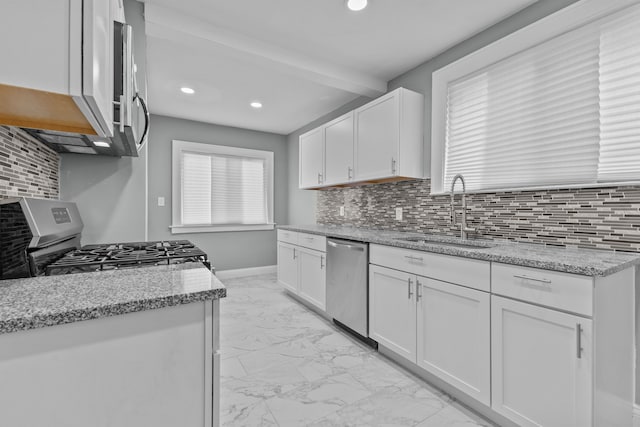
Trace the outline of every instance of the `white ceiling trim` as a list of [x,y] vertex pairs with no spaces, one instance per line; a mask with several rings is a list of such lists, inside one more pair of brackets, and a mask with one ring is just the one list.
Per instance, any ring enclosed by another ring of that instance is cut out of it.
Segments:
[[258,60],[261,66],[268,65],[279,70],[316,83],[364,96],[375,97],[385,93],[387,89],[387,82],[364,73],[319,60],[300,53],[284,49],[244,35],[215,26],[205,21],[179,12],[173,9],[146,2],[145,6],[146,36],[181,42],[190,47],[197,45],[202,48],[207,46],[225,49],[231,55],[240,55],[254,61]]

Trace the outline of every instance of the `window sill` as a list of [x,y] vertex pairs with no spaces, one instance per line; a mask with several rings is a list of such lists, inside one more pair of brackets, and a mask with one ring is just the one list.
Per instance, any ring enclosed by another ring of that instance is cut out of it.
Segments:
[[253,225],[243,224],[239,224],[235,225],[204,225],[198,226],[176,225],[169,226],[172,234],[202,233],[221,232],[248,231],[257,231],[272,230],[275,228],[275,224],[257,224]]

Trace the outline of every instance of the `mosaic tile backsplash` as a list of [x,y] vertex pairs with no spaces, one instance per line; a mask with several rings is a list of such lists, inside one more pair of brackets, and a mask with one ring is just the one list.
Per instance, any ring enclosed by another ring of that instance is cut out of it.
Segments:
[[[640,252],[640,186],[534,191],[523,191],[467,194],[467,224],[478,230],[469,237],[500,238],[529,243],[540,243],[557,246],[570,246]],[[450,195],[430,196],[430,180],[412,180],[407,181],[319,191],[317,198],[317,222],[321,224],[353,225],[363,227],[390,230],[426,232],[436,234],[459,235],[459,228],[451,225],[449,217]],[[395,215],[395,207],[403,207],[403,221],[396,221]],[[460,220],[460,195],[456,195],[457,217],[458,225]],[[345,206],[345,216],[339,216],[339,206]]]
[[10,197],[21,196],[52,199],[57,199],[59,195],[59,158],[58,154],[34,139],[21,129],[7,126],[0,126],[0,199]]

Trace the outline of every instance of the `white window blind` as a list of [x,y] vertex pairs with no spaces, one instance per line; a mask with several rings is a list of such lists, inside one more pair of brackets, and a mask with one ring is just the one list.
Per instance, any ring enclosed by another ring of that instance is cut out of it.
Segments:
[[[222,227],[221,231],[229,231],[238,226],[242,229],[252,229],[251,226],[268,225],[273,228],[272,211],[273,153],[264,151],[186,142],[182,141],[174,141],[174,224],[171,229],[175,232],[214,231],[216,227]],[[181,227],[189,231],[175,231]]]
[[504,59],[489,66],[448,83],[446,93],[446,121],[443,178],[444,189],[448,189],[454,174],[463,173],[468,190],[480,190],[591,184],[627,181],[640,181],[640,6],[632,7],[588,24]]

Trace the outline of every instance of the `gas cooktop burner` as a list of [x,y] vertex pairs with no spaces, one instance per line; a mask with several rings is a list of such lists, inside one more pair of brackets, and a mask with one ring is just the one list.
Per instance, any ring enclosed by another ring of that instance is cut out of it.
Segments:
[[90,271],[114,269],[140,266],[191,262],[202,262],[210,269],[206,254],[187,240],[178,240],[174,241],[142,242],[119,243],[115,244],[87,245],[77,250],[68,253],[54,263],[49,264],[46,268],[46,275],[53,275]]

